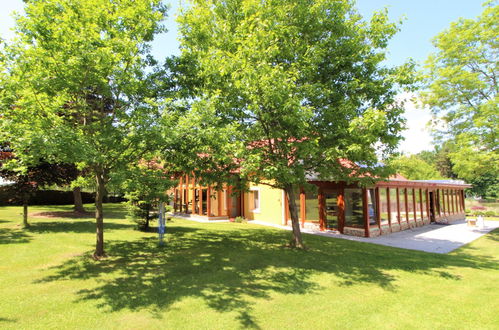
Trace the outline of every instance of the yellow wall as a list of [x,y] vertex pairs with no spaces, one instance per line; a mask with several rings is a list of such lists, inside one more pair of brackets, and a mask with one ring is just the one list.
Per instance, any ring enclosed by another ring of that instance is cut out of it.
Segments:
[[281,225],[283,217],[282,211],[283,209],[282,190],[273,188],[263,184],[257,185],[251,184],[249,189],[258,189],[260,198],[260,208],[259,212],[252,212],[253,204],[253,199],[251,191],[244,193],[244,216],[249,220],[258,220]]

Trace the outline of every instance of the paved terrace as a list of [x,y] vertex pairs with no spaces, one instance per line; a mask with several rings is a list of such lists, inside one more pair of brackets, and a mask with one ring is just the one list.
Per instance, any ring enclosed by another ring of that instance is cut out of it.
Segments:
[[[335,231],[322,231],[305,228],[301,229],[303,233],[369,243],[414,250],[418,250],[428,252],[445,254],[473,241],[499,227],[499,221],[483,221],[483,223],[479,223],[474,227],[468,226],[465,220],[461,220],[448,225],[436,224],[432,224],[372,238],[360,237],[341,234]],[[291,226],[286,226],[271,224],[266,222],[253,220],[247,222],[249,223],[278,228],[285,230],[291,230]],[[194,217],[186,217],[174,215],[176,217],[194,221],[206,223],[221,222],[228,222],[228,220],[206,220]]]
[[[478,223],[476,227],[471,227],[467,225],[466,221],[462,220],[449,225],[432,224],[385,235],[371,238],[350,236],[331,231],[322,232],[317,230],[303,228],[301,232],[317,235],[377,244],[401,248],[428,252],[445,254],[473,241],[493,230],[499,227],[499,221],[483,221],[483,223]],[[290,226],[285,226],[271,225],[267,223],[259,221],[248,221],[251,223],[275,227],[287,230],[291,230]]]

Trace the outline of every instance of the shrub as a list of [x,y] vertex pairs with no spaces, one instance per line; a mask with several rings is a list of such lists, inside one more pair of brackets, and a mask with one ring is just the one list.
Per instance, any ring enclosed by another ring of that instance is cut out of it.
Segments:
[[488,211],[485,211],[484,214],[486,217],[492,217],[496,216],[496,212],[492,210]]
[[247,223],[247,221],[244,217],[240,216],[236,217],[234,220],[234,222],[239,223]]
[[148,203],[144,203],[143,201],[131,200],[127,204],[127,217],[131,220],[136,223],[138,230],[145,231],[149,230],[149,221],[155,217],[152,213],[151,215],[152,205]]

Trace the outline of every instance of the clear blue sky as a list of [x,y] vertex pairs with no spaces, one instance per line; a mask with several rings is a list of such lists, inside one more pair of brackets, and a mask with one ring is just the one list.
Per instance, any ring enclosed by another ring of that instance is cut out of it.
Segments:
[[[432,51],[431,39],[440,32],[447,28],[451,23],[461,17],[468,18],[474,18],[482,12],[482,0],[357,0],[357,7],[362,15],[367,18],[371,16],[374,11],[387,7],[392,21],[405,17],[401,30],[392,40],[389,45],[389,56],[386,64],[395,65],[404,63],[408,58],[412,58],[421,64]],[[412,153],[431,148],[431,139],[428,133],[424,128],[425,124],[430,118],[429,113],[416,109],[409,104],[406,113],[409,128],[404,134],[406,140],[400,146],[401,151]],[[175,15],[177,11],[179,0],[164,0],[172,5],[166,24],[169,32],[156,38],[153,45],[153,54],[156,58],[160,59],[172,54],[178,54],[177,30],[175,20]],[[9,29],[14,25],[10,14],[13,10],[22,11],[23,4],[22,0],[0,0],[1,5],[0,18],[0,37],[7,39],[13,36]]]

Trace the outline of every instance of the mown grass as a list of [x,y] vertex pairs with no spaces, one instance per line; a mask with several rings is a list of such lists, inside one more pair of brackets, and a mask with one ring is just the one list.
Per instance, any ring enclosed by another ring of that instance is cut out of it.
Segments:
[[[499,230],[447,255],[434,254],[337,239],[305,235],[308,251],[292,250],[284,247],[290,233],[257,225],[232,223],[204,224],[176,219],[167,225],[167,245],[158,248],[156,234],[135,231],[132,224],[124,218],[123,208],[119,205],[106,205],[105,235],[108,258],[100,261],[91,260],[95,237],[95,227],[92,219],[48,219],[30,218],[31,228],[24,230],[19,226],[21,208],[0,207],[0,329],[50,328],[65,329],[81,328],[138,329],[146,328],[177,329],[224,329],[247,328],[275,329],[388,328],[419,329],[496,329],[499,322],[499,267]],[[32,212],[70,209],[65,206],[31,208]]]

